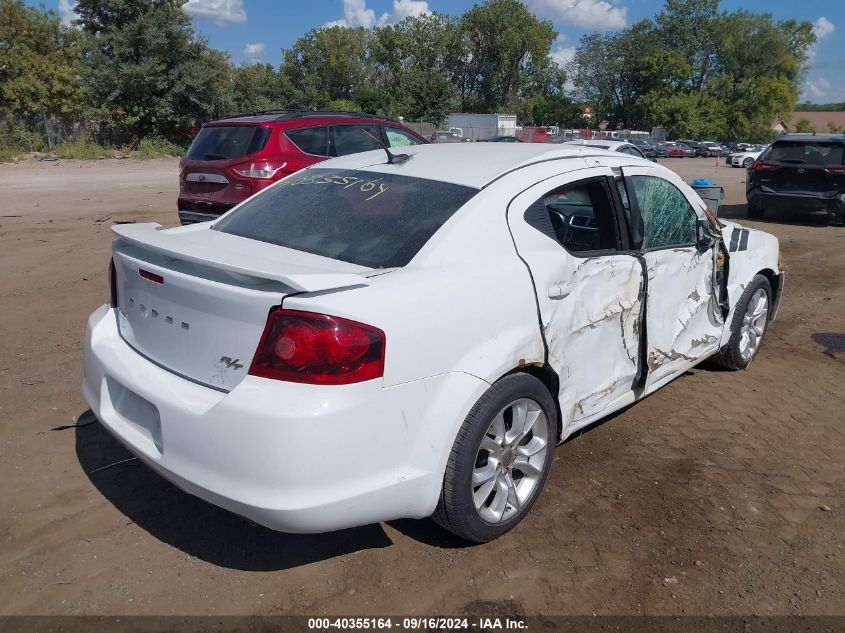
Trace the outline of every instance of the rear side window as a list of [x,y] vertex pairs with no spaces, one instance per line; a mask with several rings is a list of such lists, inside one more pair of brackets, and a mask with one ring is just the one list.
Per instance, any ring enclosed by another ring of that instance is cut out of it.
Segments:
[[839,143],[808,141],[779,141],[773,145],[766,160],[788,163],[814,165],[843,165],[843,145]]
[[360,171],[311,168],[301,172],[241,204],[239,208],[215,224],[215,230],[373,268],[403,267],[454,213],[479,191],[473,188],[420,178]]
[[389,147],[400,147],[411,146],[421,144],[421,141],[407,132],[391,127],[384,127]]
[[260,151],[264,148],[272,130],[267,127],[248,125],[250,126],[225,126],[203,127],[187,152],[186,159],[191,160],[211,161],[224,160],[242,157]]
[[334,127],[334,134],[335,156],[341,156],[378,149],[382,148],[380,134],[376,126],[354,125],[339,125]]
[[307,127],[289,130],[284,133],[287,137],[297,148],[306,153],[319,156],[329,156],[329,130],[328,126],[317,126],[315,127]]

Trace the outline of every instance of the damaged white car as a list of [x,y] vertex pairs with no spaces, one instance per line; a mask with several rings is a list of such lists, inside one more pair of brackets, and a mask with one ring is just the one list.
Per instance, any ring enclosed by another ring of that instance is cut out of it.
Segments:
[[247,200],[215,222],[163,230],[156,224],[116,225],[111,272],[112,300],[92,314],[86,330],[84,395],[100,422],[145,463],[184,490],[271,528],[294,532],[319,532],[405,517],[429,517],[469,541],[490,541],[515,526],[529,511],[546,481],[557,444],[578,430],[660,388],[706,358],[737,370],[753,361],[781,295],[782,281],[776,237],[715,219],[690,187],[665,167],[633,156],[584,147],[489,143],[415,146],[399,157],[376,151],[330,160],[293,175]]

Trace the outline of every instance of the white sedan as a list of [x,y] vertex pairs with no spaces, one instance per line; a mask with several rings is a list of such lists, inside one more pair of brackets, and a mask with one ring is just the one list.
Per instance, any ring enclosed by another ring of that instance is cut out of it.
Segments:
[[244,202],[214,222],[162,230],[158,224],[114,225],[110,302],[92,313],[86,331],[84,396],[101,423],[147,465],[188,492],[276,530],[316,533],[405,517],[430,517],[467,540],[481,542],[500,536],[523,519],[543,489],[557,445],[578,430],[656,391],[704,359],[712,358],[733,369],[744,369],[755,358],[782,291],[776,237],[715,218],[695,192],[671,171],[655,163],[621,153],[567,145],[489,144],[419,145],[387,160],[381,150],[326,161],[289,177]]
[[766,148],[762,148],[746,151],[736,152],[729,155],[727,162],[733,167],[743,167],[747,169],[751,167],[753,164]]

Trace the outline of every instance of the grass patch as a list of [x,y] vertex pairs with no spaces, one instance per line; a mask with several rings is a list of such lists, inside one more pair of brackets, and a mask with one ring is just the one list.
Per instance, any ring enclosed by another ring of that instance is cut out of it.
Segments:
[[89,138],[83,138],[76,141],[62,143],[56,150],[57,157],[64,159],[93,160],[107,156],[109,152]]
[[5,162],[12,161],[15,157],[28,151],[26,148],[13,146],[0,145],[0,162]]
[[146,160],[167,157],[178,157],[183,156],[185,149],[165,139],[158,137],[149,137],[140,141],[137,151],[134,155],[135,159]]

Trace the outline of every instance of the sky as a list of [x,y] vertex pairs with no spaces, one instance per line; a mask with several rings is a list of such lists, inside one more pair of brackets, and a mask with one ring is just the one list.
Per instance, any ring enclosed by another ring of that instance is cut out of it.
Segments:
[[[310,29],[334,24],[372,28],[396,22],[405,17],[431,11],[458,15],[475,5],[474,0],[188,0],[184,8],[192,17],[196,31],[208,39],[211,46],[228,51],[235,63],[266,62],[278,66],[281,61],[281,51]],[[802,87],[801,100],[820,103],[845,101],[845,83],[840,76],[845,68],[845,0],[722,0],[720,8],[730,11],[744,9],[755,12],[771,12],[776,20],[789,18],[813,22],[817,40],[810,53],[810,70]],[[657,13],[663,5],[662,0],[522,0],[538,17],[551,20],[559,35],[552,48],[552,56],[562,65],[570,59],[582,34],[594,31],[616,31]],[[72,19],[72,0],[46,0],[46,7],[55,9],[67,20]]]

